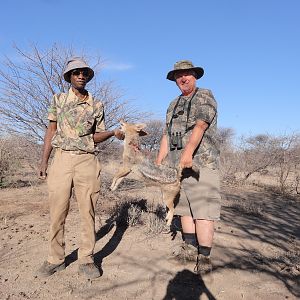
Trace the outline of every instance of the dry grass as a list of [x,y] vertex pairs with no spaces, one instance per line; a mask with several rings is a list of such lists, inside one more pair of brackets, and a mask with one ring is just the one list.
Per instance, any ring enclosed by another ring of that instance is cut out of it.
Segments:
[[110,210],[109,215],[110,220],[114,221],[120,226],[132,227],[139,226],[144,226],[146,234],[157,234],[162,232],[166,230],[166,226],[165,215],[166,215],[165,208],[159,204],[148,203],[146,199],[133,199],[120,203],[116,203],[114,207]]
[[165,219],[166,215],[166,209],[162,205],[155,203],[151,203],[149,204],[148,205],[148,211],[145,215],[145,212],[143,216],[143,221],[145,228],[145,232],[148,234],[158,234],[164,231],[169,228],[166,223]]
[[278,174],[280,169],[275,167],[270,168],[254,173],[246,180],[243,179],[243,174],[238,172],[235,173],[230,176],[223,176],[223,180],[224,184],[232,186],[238,186],[240,187],[245,186],[254,186],[286,196],[300,197],[299,190],[299,172],[290,172],[284,184],[280,184]]

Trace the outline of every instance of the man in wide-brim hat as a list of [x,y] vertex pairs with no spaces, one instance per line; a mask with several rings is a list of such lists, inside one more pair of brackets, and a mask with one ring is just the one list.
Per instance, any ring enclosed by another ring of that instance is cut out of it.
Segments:
[[70,58],[63,73],[63,76],[66,82],[71,83],[71,74],[73,70],[80,70],[85,71],[87,75],[86,79],[86,83],[88,83],[94,76],[94,72],[92,68],[90,68],[87,64],[82,58],[78,57],[72,57],[74,58]]
[[217,104],[211,91],[207,89],[197,88],[196,81],[203,76],[204,72],[203,68],[195,66],[188,60],[183,60],[175,63],[173,70],[168,72],[167,79],[174,81],[182,93],[171,102],[167,111],[166,124],[159,151],[156,161],[160,165],[166,157],[168,163],[182,171],[180,195],[178,195],[179,201],[175,209],[175,214],[181,216],[182,234],[183,242],[173,250],[174,257],[180,260],[191,260],[196,262],[195,272],[202,275],[213,270],[210,255],[214,231],[214,222],[220,218],[220,190],[219,171],[219,145],[217,141]]
[[[47,179],[49,192],[50,214],[50,245],[47,259],[40,268],[38,274],[44,277],[49,276],[65,268],[65,250],[64,231],[65,221],[68,213],[70,196],[74,187],[77,202],[79,207],[81,240],[78,252],[79,268],[79,274],[85,275],[89,280],[100,276],[99,268],[94,263],[93,254],[95,243],[95,208],[100,188],[100,164],[95,152],[95,144],[114,136],[122,140],[123,134],[120,130],[106,131],[105,125],[103,104],[92,96],[86,89],[86,84],[94,77],[94,72],[81,57],[74,57],[69,60],[63,73],[64,78],[71,86],[68,93],[54,94],[48,115],[49,125],[45,135],[40,174],[41,179]],[[48,176],[47,175],[48,160],[53,147],[55,149],[55,153]]]
[[187,71],[185,70],[193,71],[194,73],[194,77],[197,79],[201,78],[204,74],[204,71],[202,67],[195,67],[192,62],[187,60],[183,60],[176,63],[175,62],[174,69],[170,71],[169,71],[166,78],[172,81],[176,81],[174,76],[176,72],[184,70]]

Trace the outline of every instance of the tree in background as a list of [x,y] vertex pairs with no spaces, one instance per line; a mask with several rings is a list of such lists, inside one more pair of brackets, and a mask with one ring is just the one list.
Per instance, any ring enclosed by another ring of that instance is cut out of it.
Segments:
[[243,178],[241,179],[244,181],[248,179],[252,174],[265,171],[269,167],[275,166],[278,161],[278,143],[276,138],[272,136],[265,134],[260,134],[255,136],[246,138],[242,138],[242,143],[239,150],[241,153],[241,157],[240,164],[241,162],[240,170]]
[[13,174],[20,174],[23,181],[25,173],[23,172],[31,172],[35,173],[34,167],[36,162],[39,158],[37,154],[37,148],[35,143],[29,141],[22,136],[14,135],[8,136],[0,136],[0,188],[7,186],[10,182],[6,179]]
[[236,170],[235,177],[238,173],[239,177],[238,180],[244,182],[250,178],[250,176],[256,173],[261,175],[268,174],[275,178],[278,184],[278,191],[283,194],[287,193],[290,194],[294,193],[299,194],[300,174],[300,134],[287,134],[279,136],[273,136],[265,134],[260,134],[255,136],[242,139],[241,145],[236,152],[235,160],[231,163],[236,165]]
[[274,173],[278,181],[279,187],[281,193],[290,193],[294,191],[298,194],[300,193],[299,189],[300,173],[300,135],[294,134],[290,135],[285,135],[277,138],[277,158],[278,156],[277,168],[274,169]]
[[147,150],[151,152],[156,151],[159,149],[163,131],[164,127],[164,123],[160,120],[151,120],[146,123],[146,126],[145,130],[147,133],[147,135],[142,137],[141,140],[141,144],[143,148],[143,149]]
[[[13,48],[15,52],[12,58],[6,57],[0,63],[0,123],[1,127],[0,148],[0,183],[17,172],[16,164],[21,165],[24,161],[24,157],[31,170],[35,168],[41,149],[40,145],[43,140],[45,131],[48,125],[47,115],[50,103],[54,94],[68,91],[70,86],[63,78],[63,71],[68,58],[75,56],[81,56],[91,63],[96,75],[94,80],[88,84],[88,90],[104,104],[106,125],[107,129],[119,126],[119,119],[125,119],[134,122],[146,118],[149,114],[142,112],[130,105],[129,101],[125,100],[120,89],[116,87],[112,81],[100,82],[99,77],[103,64],[101,57],[92,57],[82,51],[78,53],[71,47],[66,47],[55,44],[49,48],[42,49],[33,44],[26,51],[15,45]],[[111,140],[104,143],[100,143],[97,150],[103,155],[110,153],[120,153],[120,143]],[[25,156],[29,153],[30,157]]]
[[[8,133],[24,135],[26,138],[41,142],[44,136],[44,132],[48,125],[47,112],[52,96],[56,93],[69,91],[69,84],[63,80],[63,72],[67,59],[72,56],[76,56],[89,57],[86,53],[78,54],[70,47],[65,47],[55,44],[48,49],[41,50],[35,45],[31,46],[29,51],[25,51],[17,46],[14,46],[16,54],[13,59],[6,57],[0,68],[0,121],[5,127]],[[118,125],[118,120],[122,118],[133,121],[138,120],[143,115],[145,119],[145,114],[130,106],[128,101],[124,100],[121,91],[116,88],[112,82],[99,82],[96,77],[88,86],[88,90],[97,98],[102,101],[105,107],[106,121],[107,129]],[[101,70],[102,59],[97,57],[92,60],[96,62],[93,68],[96,74]]]
[[221,176],[223,181],[229,183],[235,182],[236,178],[236,174],[238,171],[238,164],[236,163],[239,155],[234,146],[233,141],[235,134],[234,130],[231,128],[219,128],[218,131],[218,137],[220,144],[220,170]]

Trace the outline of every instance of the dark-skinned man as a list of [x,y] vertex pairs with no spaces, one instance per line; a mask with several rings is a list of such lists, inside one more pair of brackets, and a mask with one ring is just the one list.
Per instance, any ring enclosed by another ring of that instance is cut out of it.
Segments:
[[[47,179],[50,209],[50,241],[48,257],[39,270],[40,276],[49,276],[65,268],[65,250],[64,227],[69,208],[69,203],[73,187],[75,193],[80,215],[80,244],[78,252],[79,274],[85,275],[89,280],[100,276],[99,268],[94,263],[93,254],[95,243],[95,206],[99,195],[100,185],[100,175],[101,167],[99,159],[95,156],[95,145],[114,136],[119,139],[124,139],[123,133],[118,129],[111,131],[105,131],[104,109],[102,103],[94,98],[85,88],[87,83],[94,77],[94,72],[81,57],[73,57],[68,61],[63,75],[65,80],[71,84],[68,93],[54,94],[48,115],[49,125],[45,134],[41,165],[40,166],[40,179]],[[48,160],[54,147],[55,153],[47,176]]]

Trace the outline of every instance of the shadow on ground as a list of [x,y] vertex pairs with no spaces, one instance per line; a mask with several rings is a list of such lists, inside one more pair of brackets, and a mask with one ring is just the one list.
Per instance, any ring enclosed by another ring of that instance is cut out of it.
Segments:
[[230,192],[223,195],[228,201],[227,205],[222,207],[222,213],[221,224],[224,223],[232,228],[230,235],[236,235],[236,239],[242,240],[246,238],[258,242],[266,249],[275,247],[281,250],[277,253],[272,252],[263,254],[262,251],[252,249],[248,247],[239,246],[237,250],[239,254],[237,256],[232,249],[219,246],[224,254],[230,258],[230,262],[221,262],[215,266],[214,270],[229,269],[236,269],[264,273],[269,275],[283,282],[289,291],[296,297],[300,297],[300,253],[299,240],[300,232],[299,228],[300,224],[299,203],[298,199],[285,198],[281,195],[263,192],[243,192],[241,197],[240,193]]
[[[125,202],[120,204],[115,210],[108,220],[106,220],[106,224],[100,228],[96,234],[96,242],[103,238],[105,236],[112,230],[114,229],[114,232],[112,236],[105,246],[99,251],[94,254],[94,261],[103,275],[102,264],[103,259],[113,253],[118,246],[122,239],[124,234],[128,227],[129,210],[133,202],[137,206],[141,208],[142,210],[146,210],[146,200],[144,199],[138,200],[140,201],[134,200]],[[78,258],[78,248],[65,257],[66,267],[75,262]]]
[[169,281],[167,288],[166,294],[162,300],[199,300],[202,295],[206,295],[207,299],[212,300],[216,300],[216,299],[207,287],[201,277],[186,269],[184,269],[176,274],[174,278]]
[[[219,248],[222,253],[222,257],[218,257],[218,262],[214,264],[214,273],[226,269],[232,269],[266,274],[283,283],[293,296],[300,297],[299,264],[299,226],[300,222],[299,203],[294,199],[286,199],[279,195],[265,192],[248,192],[228,189],[223,193],[224,203],[220,225],[226,225],[230,232],[221,232],[224,236],[228,235],[236,241],[238,246],[225,247],[221,245],[215,244],[215,248]],[[176,275],[163,267],[163,261],[167,258],[163,257],[154,259],[150,257],[145,264],[136,257],[131,257],[129,253],[119,255],[119,258],[137,270],[144,270],[143,274],[147,275],[120,283],[116,282],[106,290],[128,287],[133,287],[140,284],[151,284],[155,293],[156,283],[162,280],[169,280],[164,300],[173,299],[199,299],[201,295],[205,295],[208,299],[216,299],[200,277],[186,269],[176,273]],[[108,242],[99,252],[95,253],[95,262],[100,268],[104,258],[112,254],[120,243],[128,227],[125,221],[128,214],[128,203],[123,203],[119,209],[119,214],[113,214],[107,222],[97,233],[97,241],[114,229],[114,233]],[[180,225],[177,218],[172,225],[170,239],[180,231]],[[255,243],[265,248],[280,249],[278,253],[271,251],[267,253],[258,248],[252,247]],[[145,199],[135,202],[145,209]],[[243,245],[243,241],[247,239],[248,246]]]

